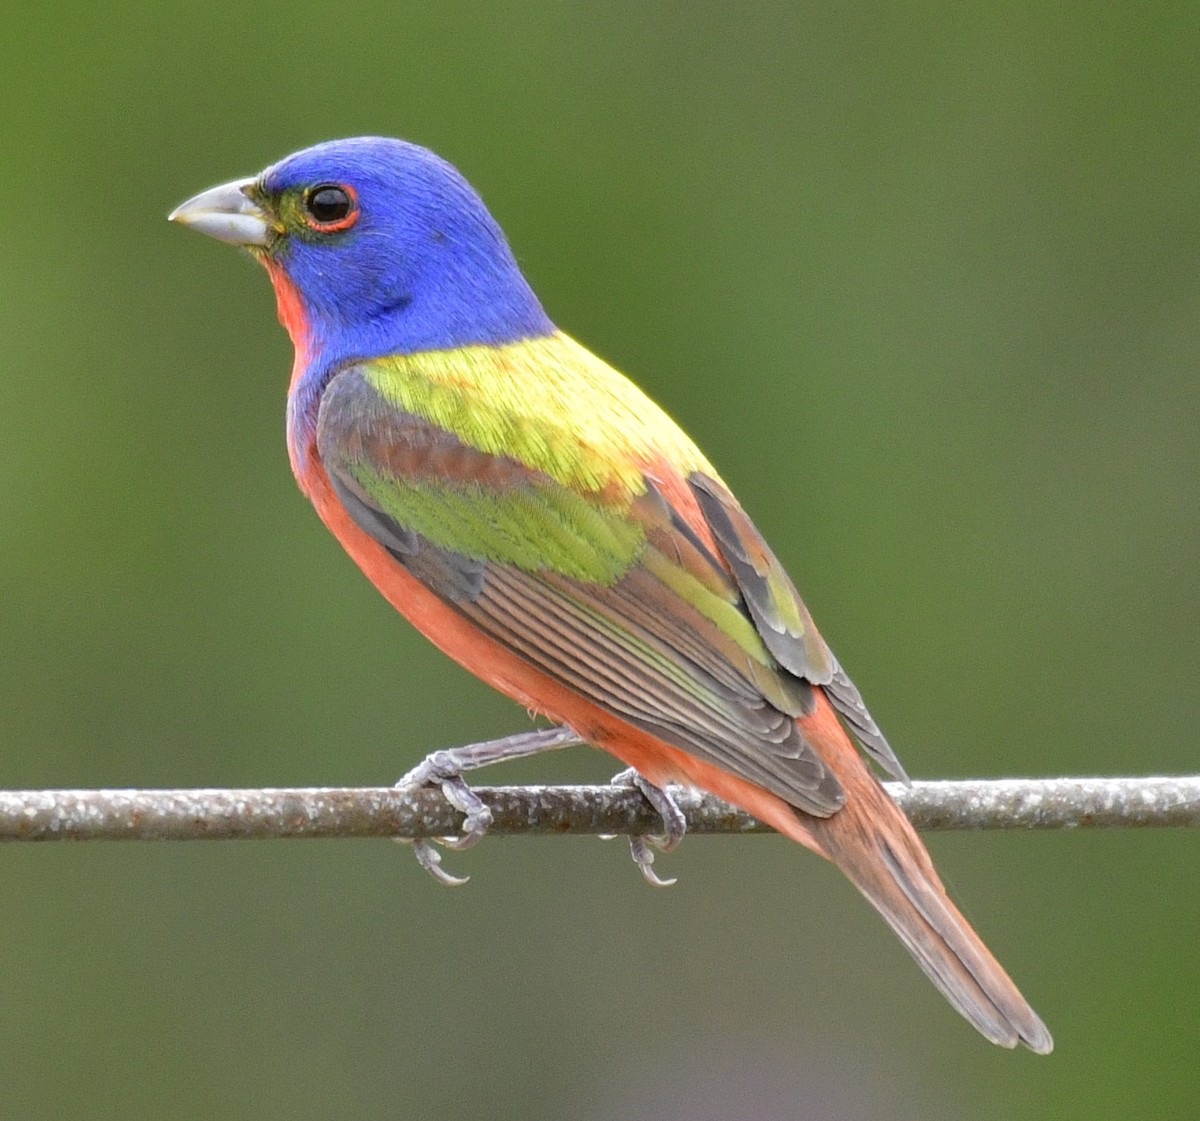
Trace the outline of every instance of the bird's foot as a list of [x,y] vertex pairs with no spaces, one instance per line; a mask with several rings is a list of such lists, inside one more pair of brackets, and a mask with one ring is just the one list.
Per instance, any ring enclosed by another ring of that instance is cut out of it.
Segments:
[[[436,838],[445,847],[460,851],[467,849],[478,843],[492,823],[492,812],[462,777],[462,772],[471,766],[456,755],[457,749],[435,751],[399,780],[396,787],[425,786],[438,786],[448,802],[464,814],[462,833],[458,836]],[[418,863],[439,882],[447,886],[462,886],[470,878],[453,876],[441,867],[441,855],[430,838],[419,838],[411,841]]]
[[647,882],[656,887],[667,887],[677,883],[677,878],[662,879],[654,870],[655,850],[666,853],[675,849],[686,834],[687,824],[685,815],[666,789],[652,783],[632,767],[614,776],[611,781],[613,785],[632,786],[637,788],[663,819],[664,831],[663,835],[632,835],[628,837],[631,855]]
[[[458,851],[466,850],[478,843],[492,823],[492,812],[462,777],[462,773],[498,762],[532,755],[582,742],[572,730],[564,726],[518,734],[500,739],[433,752],[394,784],[399,788],[414,786],[438,786],[449,803],[464,814],[463,830],[459,836],[436,838],[439,844]],[[470,877],[455,877],[441,867],[441,855],[430,838],[400,839],[401,843],[412,843],[418,863],[439,882],[447,886],[462,886]]]

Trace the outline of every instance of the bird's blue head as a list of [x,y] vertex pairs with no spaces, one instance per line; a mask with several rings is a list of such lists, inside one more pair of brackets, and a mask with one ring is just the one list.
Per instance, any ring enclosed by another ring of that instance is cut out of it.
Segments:
[[500,344],[549,334],[555,330],[519,269],[503,234],[477,194],[453,166],[422,147],[395,139],[365,137],[324,142],[289,156],[254,178],[216,187],[184,203],[171,217],[224,240],[244,245],[266,265],[276,286],[281,317],[301,352],[327,366],[351,359],[477,344]]

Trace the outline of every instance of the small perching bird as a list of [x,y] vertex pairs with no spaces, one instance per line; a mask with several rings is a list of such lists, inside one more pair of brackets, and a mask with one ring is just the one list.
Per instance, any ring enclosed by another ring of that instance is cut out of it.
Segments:
[[837,864],[881,914],[946,998],[992,1042],[1047,1053],[1053,1046],[1048,1030],[949,899],[919,838],[849,738],[848,728],[873,762],[900,779],[905,774],[855,688],[816,629],[786,572],[712,466],[681,429],[635,385],[554,326],[522,275],[499,227],[459,172],[428,150],[400,140],[369,137],[329,142],[298,152],[260,174],[202,192],[170,217],[248,251],[268,269],[295,353],[287,410],[288,451],[296,478],[327,526],[390,603],[445,652],[487,683],[624,761],[678,836],[679,823],[660,787],[678,781],[714,792]]

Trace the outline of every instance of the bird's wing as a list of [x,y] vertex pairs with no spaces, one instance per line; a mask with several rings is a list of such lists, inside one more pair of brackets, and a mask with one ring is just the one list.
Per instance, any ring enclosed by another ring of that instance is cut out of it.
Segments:
[[[488,636],[588,700],[675,746],[766,788],[801,810],[825,817],[842,805],[841,786],[799,729],[796,718],[813,710],[810,680],[790,669],[765,639],[745,591],[647,476],[643,492],[582,493],[515,458],[474,449],[448,429],[386,401],[362,366],[338,373],[323,394],[317,434],[318,452],[337,495],[357,525],[386,548],[398,563]],[[809,647],[810,671],[832,683],[838,669],[813,629]],[[692,481],[698,492],[729,510],[714,481]],[[790,614],[781,634],[796,637]]]
[[859,692],[821,637],[788,575],[746,513],[721,482],[696,471],[687,479],[721,554],[731,570],[748,612],[768,649],[787,671],[824,688],[828,698],[869,755],[889,774],[907,782],[907,774],[866,707]]

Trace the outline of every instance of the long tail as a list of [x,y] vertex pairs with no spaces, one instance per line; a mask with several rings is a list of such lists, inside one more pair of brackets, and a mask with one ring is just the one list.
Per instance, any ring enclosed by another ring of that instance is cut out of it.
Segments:
[[947,895],[927,853],[906,818],[882,790],[865,830],[861,822],[862,792],[830,821],[830,827],[817,826],[824,851],[885,919],[926,974],[963,1016],[991,1041],[1010,1048],[1020,1042],[1038,1054],[1050,1053],[1054,1045],[1049,1031]]
[[654,782],[686,781],[722,797],[835,863],[885,919],[914,958],[951,1004],[990,1041],[1011,1048],[1021,1043],[1037,1053],[1049,1053],[1054,1045],[1049,1031],[946,894],[928,854],[909,821],[874,776],[822,693],[815,691],[816,710],[799,721],[802,732],[838,777],[846,796],[843,807],[826,819],[800,812],[761,786],[662,742],[630,726],[610,736],[592,726],[595,741]]
[[953,1006],[991,1041],[1010,1048],[1019,1043],[1042,1055],[1054,1048],[1050,1032],[947,895],[926,850],[908,820],[873,775],[839,726],[836,731],[822,718],[817,728],[805,728],[818,733],[822,755],[832,762],[847,795],[844,807],[826,820],[797,814],[795,826],[783,830],[834,862],[885,919],[926,974]]

